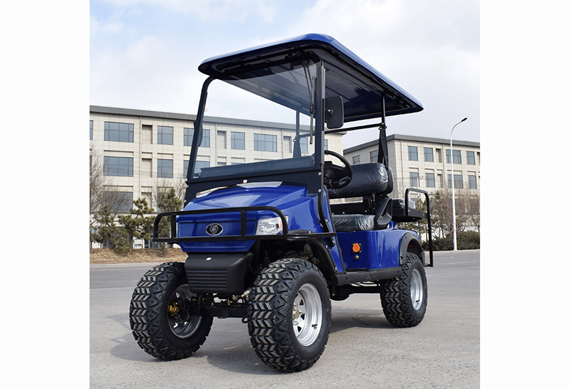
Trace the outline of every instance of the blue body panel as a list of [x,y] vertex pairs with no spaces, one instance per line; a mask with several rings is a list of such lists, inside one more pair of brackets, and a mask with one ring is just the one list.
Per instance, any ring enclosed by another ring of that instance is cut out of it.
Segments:
[[[346,232],[338,232],[338,236],[340,247],[344,256],[344,263],[347,270],[363,269],[370,270],[393,267],[399,266],[399,261],[400,243],[403,236],[410,231],[406,230],[390,229],[383,230]],[[353,252],[352,247],[357,242],[361,248],[361,252],[357,253]]]
[[[200,210],[222,208],[260,206],[270,206],[280,209],[288,219],[288,225],[289,231],[297,229],[309,230],[316,233],[324,232],[318,223],[317,200],[317,195],[308,195],[305,186],[282,185],[278,183],[256,183],[254,184],[245,184],[218,190],[196,198],[187,205],[184,210]],[[219,236],[230,235],[240,235],[240,212],[229,213],[194,215],[183,215],[177,217],[178,229],[178,236],[183,237],[209,236],[206,232],[206,227],[212,223],[219,223],[224,229]],[[254,240],[223,241],[225,240],[206,242],[181,242],[180,246],[184,252],[244,252],[249,250],[253,244]],[[270,218],[278,216],[270,211],[252,211],[246,213],[246,231],[248,235],[254,235],[257,227],[257,221],[261,218]]]
[[[217,190],[193,200],[185,207],[184,211],[257,206],[271,206],[280,209],[288,219],[288,230],[307,230],[317,233],[323,232],[318,220],[317,195],[308,195],[305,187],[275,183],[251,183]],[[331,256],[338,271],[362,269],[371,270],[399,266],[400,243],[403,236],[409,230],[399,230],[392,227],[384,230],[345,232],[339,232],[336,244],[329,248]],[[218,236],[240,236],[240,212],[221,212],[197,215],[182,215],[177,217],[178,229],[178,237],[208,237],[206,227],[214,222],[220,224],[224,230]],[[186,252],[248,252],[255,240],[220,240],[214,241],[180,242],[181,249]],[[255,235],[258,219],[277,217],[272,211],[247,211],[246,216],[246,234]],[[361,244],[361,253],[353,253],[351,246],[355,243]],[[328,207],[324,207],[325,216],[330,222],[331,218]],[[326,189],[324,195],[324,204],[328,202]],[[341,259],[341,251],[345,257]]]

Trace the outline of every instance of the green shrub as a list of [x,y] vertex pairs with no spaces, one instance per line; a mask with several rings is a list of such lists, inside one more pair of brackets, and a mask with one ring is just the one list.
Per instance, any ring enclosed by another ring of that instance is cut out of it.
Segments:
[[[473,231],[466,231],[459,234],[457,238],[457,246],[458,250],[480,249],[480,233]],[[443,238],[434,237],[432,241],[433,251],[440,251],[453,250],[453,236],[449,235]],[[426,240],[422,242],[422,247],[425,251],[429,249],[429,242]]]

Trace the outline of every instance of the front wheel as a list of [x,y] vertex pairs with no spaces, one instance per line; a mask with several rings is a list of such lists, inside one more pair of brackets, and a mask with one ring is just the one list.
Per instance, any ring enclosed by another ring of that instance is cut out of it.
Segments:
[[284,259],[273,263],[263,270],[256,280],[250,295],[248,311],[248,327],[252,345],[257,354],[264,363],[278,370],[287,371],[300,371],[311,367],[320,357],[328,340],[331,320],[331,306],[328,289],[322,273],[310,262],[298,259]]
[[192,315],[188,311],[192,304],[197,304],[196,295],[191,292],[187,282],[184,263],[163,263],[148,271],[140,280],[132,296],[130,307],[130,324],[135,340],[144,351],[157,358],[168,360],[175,360],[188,357],[199,349],[208,335],[213,321],[212,317]]
[[418,325],[424,318],[426,311],[428,294],[426,274],[422,263],[419,257],[415,254],[411,253],[407,253],[406,258],[401,275],[395,278],[386,280],[381,283],[381,300],[384,313],[387,320],[393,325],[397,327],[412,327]]

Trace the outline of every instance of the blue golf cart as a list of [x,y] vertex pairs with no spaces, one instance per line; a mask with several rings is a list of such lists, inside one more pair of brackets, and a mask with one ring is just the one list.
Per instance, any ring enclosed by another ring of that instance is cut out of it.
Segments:
[[[331,300],[343,300],[357,293],[378,293],[386,320],[398,327],[413,327],[421,322],[426,312],[428,294],[425,267],[433,266],[429,197],[425,191],[408,188],[403,199],[390,198],[394,185],[388,158],[385,117],[419,112],[423,109],[419,101],[334,39],[325,35],[309,34],[300,37],[208,59],[198,69],[208,77],[204,82],[194,128],[183,211],[161,213],[155,218],[154,241],[179,245],[187,255],[186,261],[161,264],[148,271],[135,287],[130,306],[130,324],[134,337],[143,350],[159,359],[174,360],[188,357],[199,349],[208,335],[214,318],[240,318],[247,323],[253,349],[264,363],[280,371],[299,371],[311,367],[320,357],[328,340],[331,321]],[[263,135],[255,138],[255,151],[240,163],[211,166],[203,162],[200,146],[209,132],[204,128],[206,107],[215,110],[219,102],[237,95],[244,105],[240,112],[274,116],[277,123],[289,118],[294,136],[270,142]],[[373,127],[379,128],[377,162],[351,165],[344,156],[325,147],[325,137]],[[422,220],[428,220],[429,250],[424,254],[417,232],[398,228],[398,223]],[[408,198],[411,190],[425,196],[428,212],[416,211]],[[344,123],[363,121],[356,127]],[[160,233],[166,224],[169,234]]]

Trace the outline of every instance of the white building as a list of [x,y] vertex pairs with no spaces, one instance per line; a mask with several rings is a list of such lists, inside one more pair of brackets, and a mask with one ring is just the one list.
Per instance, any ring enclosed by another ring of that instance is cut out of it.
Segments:
[[[176,187],[186,180],[187,170],[196,115],[96,106],[90,106],[90,155],[98,155],[103,161],[109,189],[121,192],[134,200],[145,196],[150,199],[156,185]],[[205,117],[203,126],[205,130],[201,146],[198,151],[197,161],[199,167],[226,165],[250,162],[261,159],[267,160],[286,157],[293,152],[293,140],[295,136],[295,126],[288,124],[236,119]],[[342,154],[342,134],[327,135],[325,147]],[[302,138],[301,143],[301,151],[307,146],[308,138]],[[300,126],[307,131],[309,126]]]
[[[389,161],[394,180],[393,198],[403,198],[405,188],[413,187],[425,190],[430,194],[444,188],[451,188],[451,152],[449,139],[443,139],[393,134],[387,137]],[[475,191],[480,189],[480,144],[477,142],[453,140],[453,167],[455,180],[454,185],[456,189],[461,190]],[[345,149],[344,156],[353,164],[373,162],[377,161],[378,140],[376,140]]]

